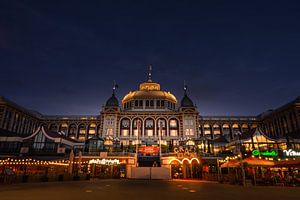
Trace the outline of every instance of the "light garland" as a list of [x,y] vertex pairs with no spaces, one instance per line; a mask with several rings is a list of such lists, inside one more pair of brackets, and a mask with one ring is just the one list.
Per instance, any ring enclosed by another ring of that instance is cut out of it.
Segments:
[[0,165],[37,165],[44,166],[49,165],[64,166],[68,166],[71,164],[88,164],[88,161],[76,162],[71,161],[67,160],[51,161],[36,160],[34,159],[29,158],[25,159],[20,159],[8,158],[4,160],[0,160]]

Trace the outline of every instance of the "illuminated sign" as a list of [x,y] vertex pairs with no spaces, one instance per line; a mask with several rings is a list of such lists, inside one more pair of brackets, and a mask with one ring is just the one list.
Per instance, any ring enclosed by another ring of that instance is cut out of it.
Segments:
[[289,150],[283,150],[284,155],[288,157],[296,157],[300,156],[300,152],[298,151],[296,151],[292,149],[287,149]]
[[175,153],[183,153],[187,154],[191,153],[196,152],[196,150],[194,146],[182,147],[184,146],[178,146],[180,147],[175,147],[174,150]]
[[93,160],[89,160],[89,164],[96,164],[105,165],[109,165],[120,164],[120,161],[117,159],[91,159]]
[[139,152],[143,154],[157,154],[159,150],[159,147],[155,146],[142,146],[139,148]]
[[277,152],[273,150],[274,151],[265,151],[253,150],[252,153],[253,156],[269,156],[274,157],[278,156],[278,153]]

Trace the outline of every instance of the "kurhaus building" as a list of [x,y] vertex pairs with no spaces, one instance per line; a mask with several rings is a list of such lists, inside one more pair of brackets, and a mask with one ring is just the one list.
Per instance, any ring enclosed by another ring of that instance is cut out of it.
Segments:
[[203,139],[213,140],[222,136],[227,138],[228,140],[233,139],[236,133],[243,133],[258,127],[267,135],[271,137],[287,137],[289,136],[299,138],[300,132],[300,97],[289,103],[275,110],[270,110],[259,115],[255,116],[203,116],[198,112],[197,108],[188,94],[186,87],[184,89],[183,97],[179,100],[169,91],[162,90],[159,83],[152,81],[151,76],[151,72],[149,72],[149,76],[147,81],[140,84],[138,89],[130,92],[124,96],[121,101],[117,98],[114,86],[112,94],[103,107],[99,115],[91,116],[62,116],[44,115],[32,110],[28,110],[10,101],[3,97],[0,97],[0,129],[2,134],[7,135],[15,135],[21,137],[29,136],[42,126],[48,130],[53,132],[57,132],[65,137],[80,142],[97,136],[103,138],[107,144],[117,141],[124,146],[131,145],[135,145],[138,136],[138,144],[157,144],[161,139],[161,144],[178,146],[182,141],[193,145],[196,140]]

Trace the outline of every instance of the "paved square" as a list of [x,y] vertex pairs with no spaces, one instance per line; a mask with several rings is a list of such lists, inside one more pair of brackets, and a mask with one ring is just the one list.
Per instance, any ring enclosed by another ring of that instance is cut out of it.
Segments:
[[300,188],[292,187],[245,187],[214,183],[210,182],[188,181],[159,181],[137,180],[94,180],[92,181],[70,182],[33,183],[5,186],[0,186],[0,200],[7,200],[19,199],[26,200],[46,200],[50,199],[79,200],[99,199],[114,200],[126,199],[131,200],[147,200],[178,199],[204,200],[208,199],[229,200],[258,200],[266,200],[270,199],[275,200],[291,200],[300,198]]

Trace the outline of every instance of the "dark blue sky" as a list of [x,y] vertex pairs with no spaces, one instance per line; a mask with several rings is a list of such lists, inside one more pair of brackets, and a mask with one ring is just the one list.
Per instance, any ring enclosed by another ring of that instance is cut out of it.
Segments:
[[139,83],[147,79],[147,65],[151,63],[153,67],[153,79],[161,84],[163,89],[173,92],[180,102],[182,95],[183,80],[187,82],[190,94],[202,115],[256,115],[268,109],[278,107],[296,98],[300,93],[300,1],[234,1],[93,1],[55,0],[31,1],[0,0],[0,94],[29,109],[33,109],[45,114],[98,114],[102,105],[111,94],[112,81],[116,80],[120,87],[117,93],[119,100],[129,91],[137,88]]

